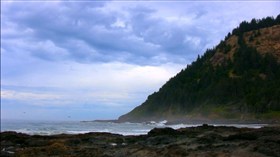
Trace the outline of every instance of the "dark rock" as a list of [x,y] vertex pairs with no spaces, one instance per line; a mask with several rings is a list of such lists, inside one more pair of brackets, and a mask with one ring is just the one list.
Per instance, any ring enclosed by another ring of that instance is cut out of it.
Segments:
[[163,136],[155,136],[148,138],[147,139],[145,142],[146,143],[149,145],[163,145],[171,143],[177,140],[169,136],[165,136],[165,135]]
[[220,141],[224,138],[223,137],[217,134],[211,133],[209,134],[207,134],[203,136],[198,138],[197,141],[198,143],[209,144],[213,143],[214,142]]
[[165,135],[177,135],[179,132],[178,131],[171,128],[167,128],[169,127],[165,128],[156,128],[152,129],[149,133],[148,131],[148,136],[152,136]]
[[168,157],[181,157],[186,156],[188,155],[187,150],[183,148],[179,145],[175,144],[176,145],[171,145],[167,147],[166,148],[164,151],[165,152],[165,156]]
[[258,145],[255,149],[257,151],[261,153],[265,154],[269,156],[280,157],[280,144],[278,143],[272,142],[268,142],[266,143],[262,143]]
[[252,132],[247,132],[249,133],[243,133],[232,135],[231,135],[227,138],[224,140],[254,140],[258,139],[258,135]]
[[33,136],[12,132],[4,132],[0,133],[1,137],[1,157],[25,156],[32,157],[63,156],[80,157],[92,157],[90,156],[99,157],[147,157],[145,156],[154,157],[162,156],[169,157],[202,156],[256,156],[260,157],[271,156],[279,157],[280,151],[280,129],[276,127],[256,129],[241,129],[230,127],[217,127],[205,125],[204,126],[185,128],[177,130],[170,128],[156,128],[150,131],[148,135],[134,136],[124,136],[115,134],[103,133],[93,133],[74,135],[64,135],[66,134],[50,136]]

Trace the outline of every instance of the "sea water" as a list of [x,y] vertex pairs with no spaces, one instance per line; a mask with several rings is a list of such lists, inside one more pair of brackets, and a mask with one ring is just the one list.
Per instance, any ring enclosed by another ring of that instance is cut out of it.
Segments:
[[[203,124],[186,124],[166,125],[167,121],[156,122],[140,123],[131,123],[127,122],[123,123],[103,122],[87,121],[38,121],[16,120],[1,120],[1,132],[8,131],[12,131],[34,135],[43,135],[66,134],[76,134],[94,132],[105,132],[124,135],[136,135],[147,134],[151,129],[155,128],[159,128],[170,127],[176,129],[188,127],[195,127]],[[265,126],[265,124],[221,124],[213,126],[233,126],[241,128],[243,127],[254,128],[259,128]]]

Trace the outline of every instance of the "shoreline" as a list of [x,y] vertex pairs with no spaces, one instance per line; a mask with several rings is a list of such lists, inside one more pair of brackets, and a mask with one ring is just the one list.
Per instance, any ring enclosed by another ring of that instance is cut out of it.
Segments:
[[219,124],[243,124],[266,124],[270,125],[279,124],[280,126],[280,120],[278,119],[248,119],[244,120],[236,119],[218,119],[212,120],[214,119],[208,119],[204,118],[198,119],[186,118],[188,119],[165,119],[147,120],[137,120],[127,121],[115,119],[109,120],[93,120],[79,121],[82,122],[102,122],[121,123],[143,123],[147,124],[154,123],[160,123],[164,122],[164,124],[169,125],[184,124],[188,125],[203,124],[214,124],[212,125]]
[[205,124],[197,127],[182,128],[177,130],[170,128],[155,128],[149,131],[147,135],[125,136],[117,134],[92,132],[83,134],[75,134],[71,135],[67,134],[51,135],[47,136],[37,135],[30,135],[13,132],[1,132],[1,156],[5,157],[20,156],[75,156],[94,156],[98,157],[105,156],[125,156],[129,157],[136,156],[142,157],[147,156],[155,157],[160,156],[230,156],[280,156],[280,127],[270,126],[257,129],[251,128],[239,128],[227,126],[214,126]]

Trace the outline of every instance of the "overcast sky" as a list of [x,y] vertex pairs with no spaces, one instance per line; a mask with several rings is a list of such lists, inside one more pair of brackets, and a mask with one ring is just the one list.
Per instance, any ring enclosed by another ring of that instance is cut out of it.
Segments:
[[280,13],[280,2],[267,2],[253,1],[249,2],[193,1],[184,2],[180,1],[158,2],[115,1],[97,2],[65,2],[53,1],[45,2],[35,1],[23,2],[1,1],[1,119],[67,120],[114,119],[140,105],[149,95],[156,91],[171,77],[177,73],[188,64],[195,60],[198,54],[203,54],[206,48],[212,48],[229,32],[242,21],[269,16],[275,16]]

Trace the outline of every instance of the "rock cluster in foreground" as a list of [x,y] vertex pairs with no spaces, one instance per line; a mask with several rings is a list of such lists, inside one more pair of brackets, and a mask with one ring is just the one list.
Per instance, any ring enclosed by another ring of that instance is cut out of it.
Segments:
[[270,156],[280,157],[280,127],[266,127],[258,129],[227,127],[218,127],[203,125],[203,126],[187,128],[176,130],[169,128],[164,128],[160,129],[156,128],[150,131],[147,135],[135,136],[125,136],[107,133],[92,133],[73,135],[65,135],[65,134],[49,136],[29,135],[12,132],[1,132],[1,157],[10,156],[42,157],[49,156],[64,156],[73,157],[78,156],[85,157],[89,156],[100,157],[108,157],[112,156],[121,157],[156,157],[163,156],[170,157],[193,156],[222,156],[220,157],[234,156],[255,157]]

